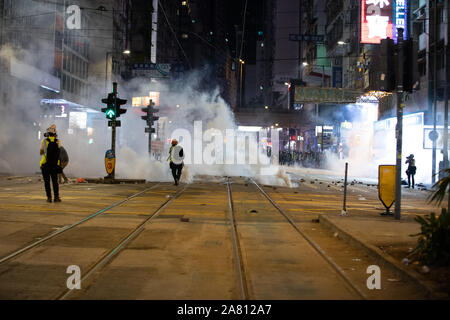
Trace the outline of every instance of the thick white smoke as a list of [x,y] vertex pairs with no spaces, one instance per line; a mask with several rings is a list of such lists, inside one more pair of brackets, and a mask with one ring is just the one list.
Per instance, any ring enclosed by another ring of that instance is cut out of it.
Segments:
[[[237,130],[233,114],[229,106],[220,96],[218,89],[208,92],[198,90],[203,74],[194,71],[182,81],[171,87],[142,78],[135,79],[125,84],[119,84],[118,93],[120,97],[129,99],[134,96],[146,96],[150,90],[160,92],[160,114],[166,114],[167,136],[159,137],[166,145],[160,161],[151,158],[148,152],[148,135],[144,131],[146,124],[140,117],[143,113],[137,112],[137,108],[128,108],[128,112],[120,117],[122,124],[117,130],[116,157],[116,177],[143,179],[154,181],[173,181],[167,158],[170,145],[167,139],[177,138],[185,149],[186,157],[190,159],[183,170],[182,182],[192,182],[194,178],[202,175],[255,177],[265,184],[290,185],[289,177],[281,170],[275,169],[272,176],[266,172],[261,175],[261,166],[257,155],[257,162],[248,161],[259,152],[256,136],[251,136],[247,142],[235,138],[233,149],[234,160],[230,163],[226,163],[225,154],[215,152],[215,142],[225,148],[225,141],[232,139],[226,135],[226,130]],[[65,172],[70,177],[87,177],[98,178],[106,175],[104,164],[105,151],[111,147],[111,131],[103,114],[97,114],[97,118],[87,122],[86,129],[71,129],[67,118],[41,117],[40,101],[43,94],[35,84],[25,88],[21,87],[22,81],[18,85],[9,84],[8,101],[2,101],[1,108],[5,117],[1,118],[0,135],[0,172],[14,174],[32,174],[39,171],[39,149],[43,134],[48,126],[55,123],[57,127],[57,133],[69,155],[70,160]],[[25,59],[30,66],[37,62],[25,57],[37,58],[46,54],[38,48],[33,48],[32,53],[26,51],[16,52],[4,46],[0,53],[7,61]],[[100,100],[104,97],[98,88],[102,88],[102,81],[91,78],[92,92],[88,106],[99,110],[102,105]],[[195,132],[195,123],[201,123],[201,131]],[[243,163],[238,161],[239,156],[244,159]],[[189,134],[180,136],[180,132]]]

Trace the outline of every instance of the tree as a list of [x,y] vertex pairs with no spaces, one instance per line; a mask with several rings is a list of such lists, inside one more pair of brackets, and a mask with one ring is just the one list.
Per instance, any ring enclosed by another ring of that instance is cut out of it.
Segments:
[[[433,186],[434,191],[429,198],[429,202],[434,202],[439,206],[440,206],[447,192],[447,188],[449,187],[450,183],[450,168],[447,168],[442,170],[443,174],[444,172],[444,177],[437,181]],[[447,208],[447,212],[450,212],[450,190],[448,191],[449,195]]]

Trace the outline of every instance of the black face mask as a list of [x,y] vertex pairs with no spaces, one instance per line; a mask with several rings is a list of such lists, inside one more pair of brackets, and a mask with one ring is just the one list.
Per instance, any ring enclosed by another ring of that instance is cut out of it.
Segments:
[[53,137],[57,135],[56,134],[51,132],[47,132],[46,135],[47,136]]

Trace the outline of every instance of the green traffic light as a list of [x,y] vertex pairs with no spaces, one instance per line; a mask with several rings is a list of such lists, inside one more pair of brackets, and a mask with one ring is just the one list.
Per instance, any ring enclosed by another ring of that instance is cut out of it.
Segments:
[[108,109],[106,112],[106,117],[110,119],[113,119],[116,115],[115,111],[113,110],[115,109]]

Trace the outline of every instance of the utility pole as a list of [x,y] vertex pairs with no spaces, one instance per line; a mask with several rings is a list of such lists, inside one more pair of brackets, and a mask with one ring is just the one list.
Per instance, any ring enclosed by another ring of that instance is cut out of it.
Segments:
[[403,123],[402,123],[404,103],[403,100],[403,60],[404,56],[403,47],[403,28],[398,28],[398,41],[397,62],[397,97],[397,115],[396,136],[397,140],[396,161],[395,193],[395,210],[394,215],[395,219],[399,220],[401,216],[401,177],[402,155],[402,129]]
[[[300,40],[299,42],[298,40],[299,46],[299,50],[298,54],[299,58],[298,63],[298,77],[302,82],[302,40]],[[299,0],[299,20],[298,18],[299,24],[299,32],[300,38],[302,35],[302,0]]]
[[[112,122],[111,129],[112,127],[112,137],[111,150],[113,150],[113,154],[115,155],[116,136],[116,121],[115,118]],[[115,81],[113,84],[113,91],[112,91],[114,99],[114,104],[115,104],[117,93],[117,84]],[[115,177],[115,167],[110,175],[111,179],[114,179]]]
[[432,140],[432,184],[436,183],[435,182],[436,170],[436,145],[437,137],[436,133],[437,111],[437,0],[434,0],[434,14],[433,18],[434,24],[434,36],[433,47],[434,51],[433,72],[433,128],[434,136]]
[[444,46],[445,75],[444,94],[444,116],[443,149],[443,168],[441,169],[445,169],[449,167],[448,152],[448,69],[447,48],[448,44]]

